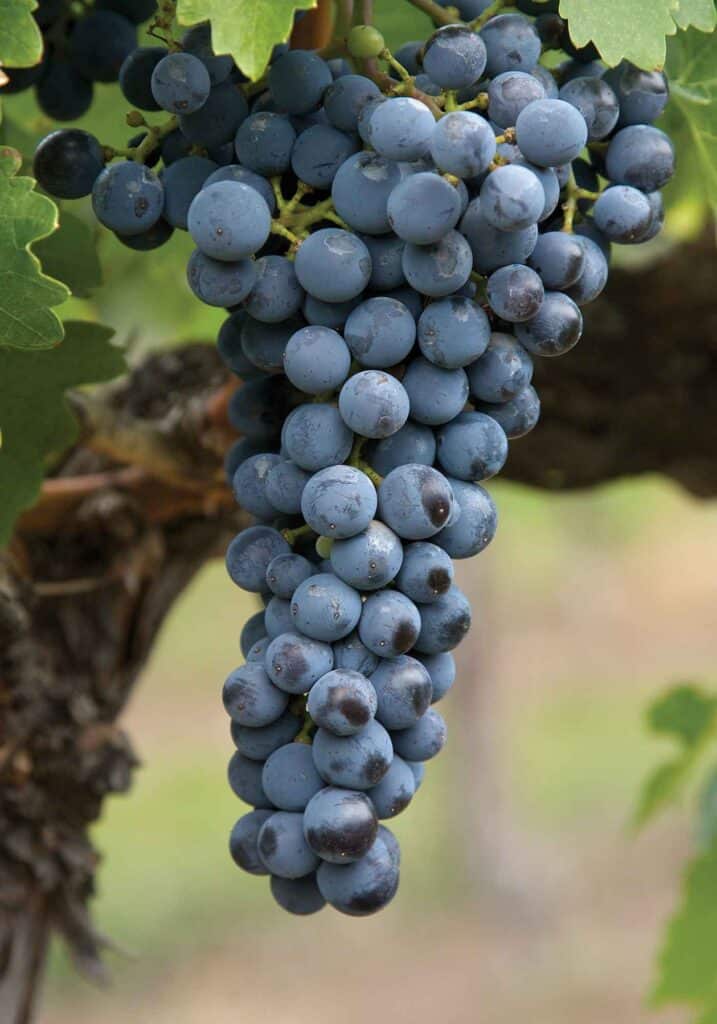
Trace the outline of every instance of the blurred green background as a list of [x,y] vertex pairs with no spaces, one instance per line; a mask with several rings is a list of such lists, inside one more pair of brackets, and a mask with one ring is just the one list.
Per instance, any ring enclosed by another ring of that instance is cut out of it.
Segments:
[[[475,627],[460,652],[460,681],[444,705],[452,738],[410,808],[394,822],[403,846],[402,885],[394,905],[376,918],[355,921],[327,911],[311,919],[292,919],[273,904],[265,879],[243,876],[225,851],[228,831],[242,809],[225,784],[224,770],[231,749],[219,692],[225,674],[238,660],[238,632],[253,603],[229,583],[219,563],[208,566],[175,608],[124,720],[143,762],[131,796],[109,800],[93,836],[104,857],[94,909],[96,922],[126,953],[110,956],[113,986],[98,993],[76,977],[61,948],[54,949],[42,1024],[170,1024],[241,1024],[384,1020],[496,1024],[605,1024],[606,1020],[636,1024],[652,1019],[643,1006],[660,927],[677,900],[679,873],[689,845],[689,819],[676,812],[637,838],[626,826],[639,784],[662,750],[642,729],[642,708],[660,688],[684,678],[715,682],[714,615],[717,510],[656,479],[615,484],[583,495],[549,496],[506,484],[494,486],[502,524],[493,547],[460,571],[475,604]],[[666,1024],[686,1019],[663,1012]]]
[[[400,895],[386,912],[369,920],[344,919],[328,910],[309,920],[292,919],[273,905],[265,880],[240,875],[226,853],[228,831],[242,809],[224,782],[231,745],[219,695],[224,676],[239,661],[238,632],[254,605],[231,585],[219,563],[208,566],[176,606],[123,722],[143,761],[130,796],[109,800],[93,836],[103,856],[94,911],[97,926],[124,951],[108,957],[114,985],[99,993],[78,979],[59,944],[53,949],[41,1024],[265,1024],[357,1024],[370,1019],[449,1024],[642,1024],[654,1018],[643,1008],[660,928],[677,902],[680,872],[689,848],[689,817],[676,812],[637,838],[626,825],[641,781],[660,756],[659,743],[642,728],[642,708],[662,688],[684,679],[717,683],[714,636],[717,510],[654,478],[614,484],[587,494],[556,497],[505,484],[492,487],[502,516],[498,537],[486,554],[461,568],[459,581],[475,603],[475,627],[460,652],[460,680],[445,704],[451,739],[411,807],[394,823],[404,849]],[[95,233],[105,280],[89,301],[73,299],[60,312],[110,323],[135,358],[149,348],[214,337],[224,314],[196,303],[183,282],[190,245],[183,235],[155,254],[134,253],[94,227],[86,202],[67,204]],[[35,141],[52,127],[26,95],[7,99],[2,140],[31,153]],[[93,112],[80,123],[109,144],[125,144],[132,131],[123,126],[124,106],[115,87],[99,87]],[[392,45],[427,34],[428,20],[395,0],[377,0],[378,21]],[[673,237],[696,227],[683,198],[669,220]],[[669,243],[647,245],[640,258],[653,259]],[[661,1013],[663,1024],[677,1024],[685,1015]]]

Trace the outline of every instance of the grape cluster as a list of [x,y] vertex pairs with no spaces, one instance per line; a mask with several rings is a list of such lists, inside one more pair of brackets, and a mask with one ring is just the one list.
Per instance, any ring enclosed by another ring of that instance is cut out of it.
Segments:
[[47,116],[58,121],[77,120],[91,108],[95,83],[117,82],[124,60],[137,50],[137,26],[151,17],[156,11],[156,0],[98,0],[79,9],[69,0],[40,0],[34,16],[43,35],[43,56],[38,64],[28,68],[3,68],[9,81],[0,91],[0,95],[16,93],[34,87],[38,105]]
[[[51,135],[38,149],[35,172],[49,191],[65,188],[63,173],[92,196],[98,218],[136,248],[154,248],[176,227],[188,230],[196,246],[188,267],[189,286],[202,301],[230,313],[218,333],[219,353],[241,382],[230,403],[230,420],[241,436],[227,456],[226,471],[240,505],[257,520],[230,543],[226,563],[232,581],[264,602],[240,634],[245,663],[229,675],[222,694],[236,748],[229,765],[229,782],[236,795],[254,808],[233,827],[229,847],[237,864],[250,873],[269,876],[276,901],[294,914],[312,914],[327,903],[346,914],[367,915],[388,904],[398,888],[398,842],[384,823],[408,806],[447,737],[437,705],[454,684],[454,650],[471,626],[470,604],[454,581],[454,562],[484,551],[496,532],[496,506],[483,484],[501,471],[511,442],[536,426],[541,406],[532,382],[533,360],[569,352],[583,334],[583,309],[606,285],[611,244],[652,239],[662,224],[661,188],[673,173],[674,154],[668,137],[652,124],[669,98],[665,76],[624,64],[607,71],[592,50],[574,49],[553,3],[521,3],[519,13],[498,14],[480,25],[450,24],[390,55],[377,29],[358,25],[348,37],[349,53],[359,60],[380,58],[392,74],[361,75],[345,60],[327,62],[314,52],[279,49],[251,106],[231,61],[205,47],[164,54],[152,65],[130,56],[122,86],[137,104],[143,90],[177,120],[154,139],[164,165],[157,175],[140,158],[103,166],[100,143],[75,131]],[[569,58],[552,74],[538,61],[550,48],[563,48]],[[480,19],[485,0],[460,0],[461,16]]]

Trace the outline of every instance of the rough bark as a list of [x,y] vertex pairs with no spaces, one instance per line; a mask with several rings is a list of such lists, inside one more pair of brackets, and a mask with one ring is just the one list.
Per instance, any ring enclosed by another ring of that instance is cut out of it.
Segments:
[[[223,478],[222,457],[231,440],[224,411],[232,385],[210,346],[194,345],[146,359],[124,383],[74,400],[84,431],[80,442],[52,472],[37,506],[22,517],[10,549],[0,560],[0,774],[0,1019],[8,1024],[28,1024],[50,929],[63,933],[80,967],[92,977],[103,978],[101,954],[105,940],[93,930],[88,910],[97,858],[86,833],[107,795],[128,789],[136,761],[130,742],[115,722],[140,674],[165,615],[205,560],[218,553],[242,521]],[[639,273],[615,273],[608,294],[586,310],[586,337],[571,355],[541,364],[535,378],[543,400],[543,420],[533,434],[514,443],[506,477],[552,489],[582,487],[641,472],[664,472],[698,496],[717,493],[717,402],[717,307],[713,293],[717,255],[706,239]]]

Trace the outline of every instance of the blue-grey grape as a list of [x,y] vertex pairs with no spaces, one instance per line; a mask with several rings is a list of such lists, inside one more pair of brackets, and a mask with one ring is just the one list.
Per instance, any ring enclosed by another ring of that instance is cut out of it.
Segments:
[[338,736],[325,729],[319,729],[314,738],[312,747],[314,762],[319,774],[329,785],[362,791],[376,785],[389,769],[393,754],[391,740],[384,727],[373,719],[358,732],[349,736]]
[[366,370],[351,376],[342,388],[339,397],[339,411],[344,421],[352,431],[366,438],[377,439],[387,437],[397,432],[407,421],[409,413],[409,398],[402,384],[390,374],[376,370]]
[[396,468],[389,473],[380,485],[378,495],[380,517],[401,538],[408,540],[422,540],[433,536],[448,523],[454,510],[454,497],[449,483],[441,473],[431,467],[418,464],[408,464]]
[[418,246],[411,244],[406,245],[402,260],[403,271],[407,281],[414,289],[422,294],[435,298],[446,296],[460,289],[468,281],[472,268],[472,252],[466,239],[457,230],[451,230],[434,244]]
[[256,271],[254,262],[248,259],[231,262],[212,259],[196,248],[190,258],[187,270],[187,279],[191,289],[198,298],[207,305],[228,308],[236,306],[248,296],[256,280]]
[[370,479],[362,471],[349,466],[337,465],[320,471],[313,476],[304,489],[302,497],[302,514],[307,524],[318,534],[339,540],[355,536],[365,530],[373,519],[377,506],[376,490]]
[[305,916],[318,912],[326,906],[326,901],[319,891],[315,875],[311,874],[297,879],[288,879],[273,875],[270,880],[270,888],[273,896],[278,905],[291,914]]
[[433,543],[425,542],[415,542],[405,546],[403,562],[396,578],[396,583],[401,592],[417,603],[430,603],[448,591],[453,582],[454,574],[451,560],[444,550]]
[[270,562],[267,568],[266,577],[267,585],[273,594],[286,600],[290,599],[298,585],[314,573],[312,563],[302,556],[293,552],[289,554],[279,555]]
[[471,624],[471,611],[469,601],[455,584],[446,593],[430,604],[420,607],[421,631],[415,645],[417,651],[426,654],[435,654],[449,651],[456,647],[468,632]]
[[304,488],[311,475],[288,459],[272,467],[266,479],[266,496],[276,510],[286,515],[295,515],[301,512],[301,499]]
[[552,167],[566,164],[576,158],[587,142],[588,130],[583,116],[575,107],[561,99],[542,99],[527,105],[519,114],[516,123],[516,140],[521,151],[527,160],[542,167]]
[[483,356],[468,369],[468,373],[471,395],[482,401],[498,403],[506,401],[515,396],[531,383],[533,372],[533,364],[530,356],[511,334],[493,332],[489,344]]
[[364,591],[374,590],[384,587],[395,578],[401,566],[403,555],[402,545],[396,534],[380,521],[372,521],[364,531],[348,539],[335,542],[332,547],[330,558],[332,569],[340,579],[352,586]]
[[486,287],[487,298],[491,307],[498,317],[510,323],[517,323],[530,319],[536,315],[543,301],[544,289],[541,279],[536,272],[524,265],[515,264],[500,268],[492,273],[488,279]]
[[392,739],[396,753],[403,758],[413,762],[418,761],[423,762],[431,759],[439,753],[445,744],[447,736],[447,729],[441,714],[433,708],[429,708],[416,724],[410,728],[393,733]]
[[475,113],[468,111],[456,111],[447,114],[437,123],[431,141],[431,155],[436,165],[444,172],[453,174],[462,179],[470,179],[485,172],[496,155],[495,135],[487,121]]
[[164,189],[158,177],[144,165],[130,160],[125,160],[107,167],[97,176],[92,189],[92,206],[97,219],[105,226],[124,235],[139,234],[152,227],[162,215],[164,200]]
[[367,853],[376,838],[378,825],[374,808],[366,793],[328,786],[324,788],[311,799],[304,813],[304,833],[309,846],[325,862],[336,864],[346,864],[357,861]]
[[462,412],[456,419],[442,427],[437,436],[437,456],[440,467],[449,476],[470,481],[482,481],[496,475],[504,466],[508,453],[508,442],[504,431],[494,419],[481,412]]
[[291,159],[292,170],[299,180],[317,189],[329,189],[340,166],[353,154],[357,152],[359,145],[355,138],[329,125],[318,124],[309,127],[299,135],[293,148]]
[[496,404],[481,402],[476,403],[476,408],[494,418],[503,428],[509,440],[523,436],[532,430],[537,424],[540,414],[540,400],[534,388],[529,385],[508,401]]
[[313,472],[345,461],[352,449],[353,435],[335,406],[322,403],[304,404],[292,411],[284,424],[283,439],[287,454],[301,468]]
[[343,669],[335,669],[320,678],[310,691],[307,703],[307,710],[313,721],[319,726],[338,736],[348,736],[356,733],[366,726],[375,715],[377,706],[376,692],[371,682],[363,675],[354,671]]
[[300,311],[305,294],[298,282],[292,261],[278,255],[268,255],[255,261],[256,276],[254,285],[245,303],[246,309],[253,319],[266,323],[277,323],[292,318]]
[[273,722],[263,727],[249,727],[232,722],[232,734],[237,748],[242,755],[250,759],[263,762],[276,750],[292,742],[300,730],[302,722],[291,710],[286,710],[280,717]]
[[452,687],[456,677],[456,667],[454,655],[449,652],[444,652],[433,655],[416,655],[417,659],[422,663],[430,675],[432,686],[432,692],[431,703],[433,704],[444,698]]
[[472,363],[484,353],[490,339],[490,326],[487,316],[477,304],[466,298],[459,297],[442,299],[427,306],[418,321],[418,340],[421,351],[426,359],[438,366],[447,369],[455,369]]
[[348,377],[351,364],[351,354],[344,339],[334,329],[312,325],[300,329],[292,335],[287,344],[284,354],[284,371],[291,382],[303,392],[317,395],[338,390]]
[[433,537],[433,542],[443,548],[452,558],[459,559],[472,557],[484,550],[494,537],[497,526],[497,512],[495,504],[486,490],[480,485],[452,478],[449,482],[457,505],[460,510],[460,515]]
[[473,32],[468,26],[458,25],[447,25],[436,30],[425,45],[422,62],[425,71],[441,88],[451,90],[466,88],[479,79],[485,70],[487,58],[486,48],[481,37]]
[[332,643],[348,635],[357,625],[361,617],[362,603],[358,592],[333,575],[326,573],[320,573],[303,582],[296,590],[292,599],[292,615],[296,626],[304,635],[323,642]]
[[534,355],[547,356],[559,356],[573,348],[581,338],[583,323],[583,318],[578,305],[567,295],[560,291],[546,292],[540,311],[531,320],[516,325],[516,336],[523,346]]
[[412,727],[427,710],[431,704],[432,690],[430,675],[422,663],[413,657],[403,655],[381,660],[371,679],[377,698],[376,719],[389,730],[398,730]]
[[322,863],[317,872],[317,884],[322,895],[334,909],[351,916],[366,916],[379,911],[392,900],[398,887],[399,869],[395,856],[382,839],[377,838],[370,849],[360,860],[348,865]]
[[407,463],[432,465],[435,460],[436,444],[433,430],[428,426],[409,420],[399,431],[387,438],[378,441],[368,455],[371,466],[382,476],[386,476],[394,469]]
[[285,811],[303,811],[310,800],[323,786],[323,782],[314,765],[311,745],[300,742],[289,742],[276,750],[270,755],[263,766],[262,783],[265,792],[274,805]]
[[394,658],[406,652],[414,645],[421,629],[421,618],[418,610],[412,601],[399,591],[385,589],[370,595],[364,603],[359,625],[359,636],[364,645],[375,654],[383,658]]
[[306,843],[303,830],[303,814],[281,810],[271,815],[264,823],[259,831],[257,845],[260,860],[273,876],[289,879],[297,879],[313,873],[319,865],[319,859]]
[[264,823],[274,812],[269,809],[258,809],[247,813],[238,820],[232,829],[229,840],[230,853],[236,864],[245,871],[254,875],[267,875],[268,871],[259,857],[257,844],[259,831]]
[[232,756],[229,762],[227,772],[229,784],[233,792],[244,802],[256,808],[265,809],[272,808],[272,804],[262,787],[262,763],[244,757],[237,751]]
[[263,666],[257,663],[248,663],[231,672],[225,681],[222,697],[225,708],[231,718],[240,725],[259,727],[268,725],[276,721],[286,710],[288,703],[288,695],[273,684]]
[[389,220],[392,229],[404,241],[418,245],[424,245],[437,242],[456,226],[462,212],[460,198],[456,188],[445,179],[434,173],[424,172],[409,177],[399,184],[390,194],[387,207]]
[[259,593],[266,590],[266,571],[271,560],[279,554],[290,553],[291,549],[286,541],[279,532],[267,526],[251,526],[239,533],[229,545],[226,558],[228,572],[233,581],[243,589]]
[[338,228],[325,228],[311,235],[301,244],[296,255],[295,266],[297,277],[302,286],[308,293],[325,302],[343,302],[358,296],[367,286],[371,273],[371,258],[367,248],[358,237]]
[[258,113],[253,113],[242,122],[236,134],[235,143],[236,154],[240,164],[265,177],[283,174],[290,167],[293,148],[296,140],[296,133],[288,118],[278,113],[263,111]]
[[445,369],[423,358],[415,358],[409,365],[402,382],[410,402],[410,416],[420,423],[434,426],[449,422],[463,409],[468,398],[468,379],[463,368]]
[[268,675],[277,687],[289,694],[301,694],[307,692],[316,681],[332,669],[334,665],[333,651],[328,644],[292,632],[288,632],[273,639],[266,652],[265,664]]
[[395,817],[408,806],[415,792],[416,787],[415,778],[412,770],[402,758],[394,756],[389,770],[380,782],[367,793],[373,804],[379,819],[389,819]]
[[416,323],[410,312],[403,303],[391,297],[383,296],[368,299],[359,304],[349,315],[344,327],[344,338],[353,356],[363,366],[373,368],[387,368],[398,364],[411,352],[416,336]]

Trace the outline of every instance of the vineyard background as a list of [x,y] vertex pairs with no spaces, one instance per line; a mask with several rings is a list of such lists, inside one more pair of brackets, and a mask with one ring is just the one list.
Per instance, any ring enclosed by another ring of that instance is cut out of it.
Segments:
[[[400,897],[388,915],[361,923],[326,914],[310,923],[286,918],[262,887],[238,873],[226,854],[226,837],[238,810],[226,786],[227,722],[217,697],[218,683],[236,663],[238,629],[255,607],[228,582],[219,563],[209,563],[174,608],[121,723],[143,761],[129,795],[108,799],[92,837],[103,856],[93,914],[96,926],[120,947],[107,958],[114,988],[100,992],[80,982],[59,940],[54,939],[40,1024],[195,1023],[292,1024],[364,1021],[369,1015],[425,1022],[512,1024],[525,1018],[537,1024],[680,1023],[694,1018],[678,1010],[651,1013],[645,1006],[663,926],[679,902],[680,875],[693,849],[694,808],[689,801],[637,836],[628,826],[640,785],[668,747],[646,733],[643,709],[661,690],[684,679],[715,687],[714,621],[717,508],[651,475],[562,496],[504,483],[493,486],[502,522],[497,541],[475,564],[461,566],[458,581],[476,603],[476,626],[458,654],[462,682],[445,706],[452,741],[407,815],[394,823],[406,850]],[[86,318],[113,325],[134,366],[150,351],[213,336],[222,317],[196,301],[183,284],[190,239],[177,235],[165,250],[141,258],[104,233],[97,243],[105,281],[101,287],[87,220],[79,217],[81,277],[97,283],[90,298],[73,298],[61,308],[63,319]],[[705,213],[690,174],[683,171],[666,193],[670,208],[667,237],[650,246],[646,259],[657,261],[677,243],[700,233]],[[7,100],[3,141],[28,153],[50,126],[26,95]],[[110,143],[126,142],[123,101],[113,86],[97,88],[97,103],[80,124]],[[377,0],[377,18],[391,45],[427,34],[429,21],[396,0]],[[686,459],[705,448],[709,431],[685,442],[690,424],[676,424]],[[690,326],[696,350],[711,328],[706,316]],[[699,492],[714,495],[714,462],[697,462],[709,477]],[[588,309],[584,347],[598,332]],[[629,264],[635,254],[621,250],[616,265]],[[713,424],[714,414],[702,406],[694,412]],[[626,336],[625,347],[653,340]]]

